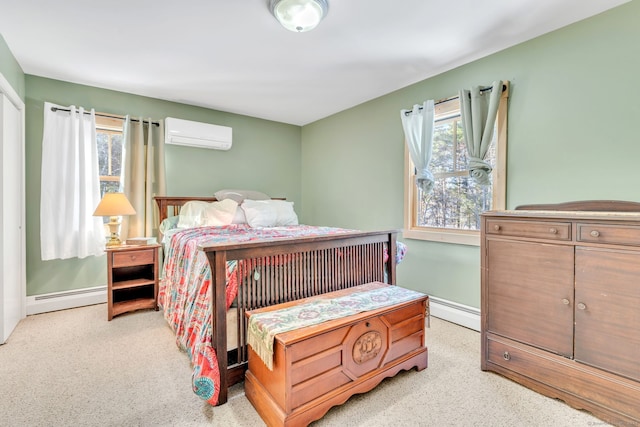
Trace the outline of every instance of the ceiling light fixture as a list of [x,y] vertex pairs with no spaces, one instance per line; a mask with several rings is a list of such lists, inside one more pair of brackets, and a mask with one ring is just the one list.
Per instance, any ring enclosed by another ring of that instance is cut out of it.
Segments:
[[291,31],[298,32],[304,32],[309,31],[316,27],[326,15],[328,11],[328,0],[270,0],[269,5],[271,13],[275,16],[282,26]]

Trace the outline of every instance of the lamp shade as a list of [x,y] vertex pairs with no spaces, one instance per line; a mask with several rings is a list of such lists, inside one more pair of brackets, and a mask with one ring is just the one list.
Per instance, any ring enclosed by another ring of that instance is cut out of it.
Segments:
[[124,194],[125,193],[105,193],[101,201],[97,207],[93,215],[96,216],[114,216],[135,215],[136,213],[133,207]]
[[288,30],[296,32],[305,32],[311,30],[317,26],[328,12],[328,0],[270,0],[270,9],[272,13],[281,24]]

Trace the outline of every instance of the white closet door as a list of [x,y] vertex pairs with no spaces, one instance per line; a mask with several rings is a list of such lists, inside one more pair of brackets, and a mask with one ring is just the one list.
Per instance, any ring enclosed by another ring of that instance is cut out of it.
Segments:
[[22,131],[22,116],[20,111],[5,95],[0,92],[0,142],[2,170],[0,180],[1,203],[0,216],[0,298],[0,344],[5,342],[20,320],[25,314],[25,301],[26,297],[25,280],[25,268],[24,207],[24,155]]

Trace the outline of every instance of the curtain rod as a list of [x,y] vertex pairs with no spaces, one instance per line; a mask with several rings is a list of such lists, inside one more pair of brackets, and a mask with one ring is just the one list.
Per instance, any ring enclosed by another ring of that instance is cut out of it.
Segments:
[[[103,113],[93,113],[97,116],[122,120],[124,121],[125,117],[120,116],[111,114]],[[67,109],[55,107],[51,107],[52,112],[61,111],[70,112],[70,109]],[[147,120],[142,120],[142,123],[150,123],[154,125],[159,126],[159,122],[153,122],[155,121],[150,122]],[[136,122],[140,122],[140,120],[138,119],[130,119],[131,121]],[[90,112],[85,111],[84,114],[90,114]]]
[[[437,105],[454,100],[459,98],[459,96],[455,96],[453,97],[444,99],[434,102],[434,106]],[[486,87],[481,89],[480,88],[480,92],[483,92],[487,91],[492,90],[492,87]],[[504,83],[502,86],[502,90],[503,92],[507,90],[507,87]],[[413,111],[411,110],[407,110],[409,111],[405,111],[405,115],[410,115]],[[420,105],[419,110],[421,110],[424,108]]]

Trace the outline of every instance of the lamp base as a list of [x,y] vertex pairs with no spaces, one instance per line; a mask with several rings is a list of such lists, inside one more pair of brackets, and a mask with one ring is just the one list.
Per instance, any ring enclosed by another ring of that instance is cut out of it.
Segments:
[[106,247],[122,246],[122,242],[119,237],[118,233],[120,224],[118,216],[112,216],[107,224],[111,233],[109,239],[106,243]]
[[109,239],[106,243],[106,247],[122,246],[122,242],[117,235],[115,236],[111,235]]

